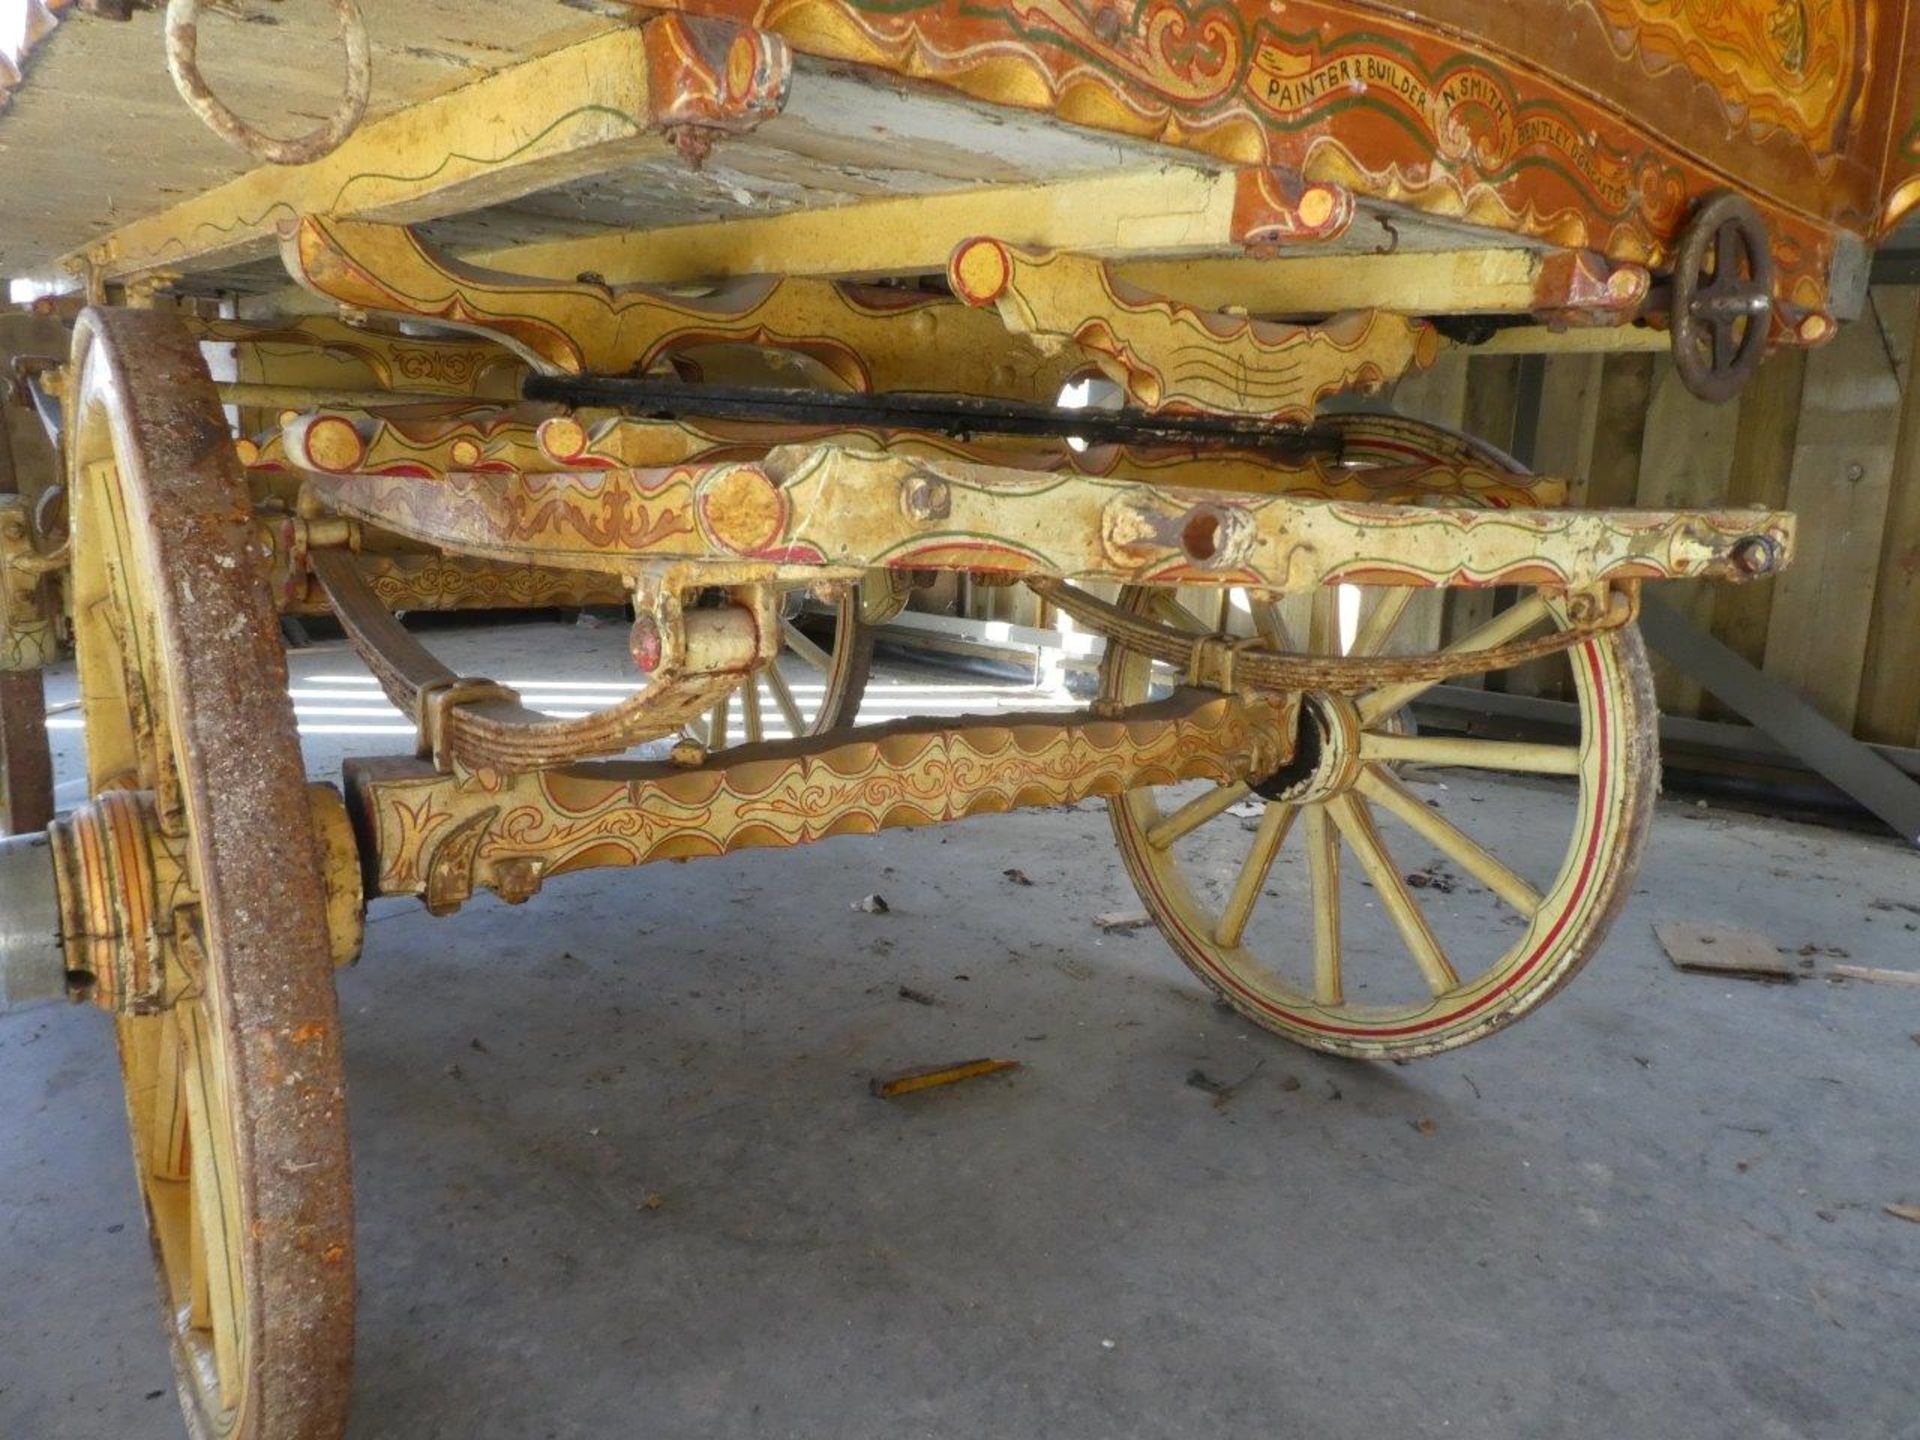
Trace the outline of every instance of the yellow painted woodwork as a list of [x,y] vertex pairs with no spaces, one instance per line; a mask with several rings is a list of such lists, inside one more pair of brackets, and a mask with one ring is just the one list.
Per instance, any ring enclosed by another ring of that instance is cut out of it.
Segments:
[[375,842],[377,893],[421,895],[436,912],[452,909],[482,886],[522,900],[546,877],[578,869],[717,855],[744,848],[806,844],[840,834],[862,834],[1117,793],[1139,784],[1264,773],[1280,762],[1290,742],[1281,723],[1282,708],[1264,701],[1185,689],[1166,701],[1114,718],[1009,715],[875,726],[834,745],[818,740],[742,748],[701,767],[613,763],[511,775],[489,770],[442,776],[415,762],[366,761],[349,775]]
[[[875,568],[956,568],[1012,575],[1182,583],[1246,583],[1274,590],[1308,590],[1334,582],[1479,587],[1518,583],[1583,586],[1605,579],[1738,577],[1732,553],[1748,540],[1782,560],[1792,551],[1792,516],[1748,510],[1717,512],[1494,510],[1160,491],[1132,482],[805,445],[775,447],[762,460],[534,473],[468,471],[441,481],[403,473],[369,474],[350,468],[358,437],[345,418],[325,414],[295,421],[287,433],[288,456],[309,473],[311,490],[339,512],[423,541],[476,555],[622,573],[663,560],[706,561],[763,579],[847,576]],[[1419,466],[1402,481],[1417,493]]]
[[982,237],[957,246],[947,268],[950,288],[970,305],[994,307],[1010,331],[1030,336],[1049,352],[1074,347],[1143,408],[1250,415],[1304,423],[1323,399],[1346,392],[1376,393],[1413,366],[1430,364],[1438,351],[1438,334],[1426,323],[1374,310],[1348,312],[1314,326],[1289,325],[1194,307],[1115,279],[1100,260],[1085,255],[1027,250]]
[[672,147],[653,130],[645,43],[639,29],[620,29],[530,60],[365,125],[326,158],[300,167],[264,166],[155,214],[130,222],[69,258],[70,264],[106,279],[159,268],[186,271],[224,266],[272,253],[275,227],[312,212],[356,216],[393,223],[417,222],[496,204],[551,186],[620,168],[641,156],[665,156]]
[[[491,337],[547,372],[644,373],[668,364],[699,366],[713,347],[739,347],[803,358],[815,371],[760,381],[788,386],[821,382],[851,390],[957,391],[1054,402],[1075,367],[1073,357],[1053,355],[1005,329],[995,318],[940,296],[806,279],[744,278],[694,297],[651,286],[544,281],[478,269],[440,255],[407,228],[308,215],[282,239],[283,258],[291,275],[316,294],[354,309],[443,323]],[[778,377],[761,357],[761,370]]]

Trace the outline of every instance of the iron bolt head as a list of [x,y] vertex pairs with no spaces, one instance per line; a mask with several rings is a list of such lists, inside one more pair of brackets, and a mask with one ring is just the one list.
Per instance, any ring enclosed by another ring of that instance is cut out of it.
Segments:
[[951,489],[945,481],[935,476],[915,475],[903,482],[902,503],[907,514],[912,518],[923,521],[943,520],[951,515]]
[[659,624],[650,616],[642,614],[636,617],[630,630],[629,648],[638,669],[644,674],[651,674],[658,666],[663,655],[664,643]]
[[1742,538],[1732,547],[1729,558],[1735,569],[1744,576],[1759,577],[1771,573],[1778,565],[1778,548],[1769,536],[1753,535]]

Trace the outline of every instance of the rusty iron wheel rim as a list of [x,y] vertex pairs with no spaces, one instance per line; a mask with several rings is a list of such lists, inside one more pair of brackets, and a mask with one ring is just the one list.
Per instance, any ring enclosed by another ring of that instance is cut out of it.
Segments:
[[86,311],[76,326],[70,460],[74,513],[74,601],[90,791],[130,786],[153,794],[160,825],[183,838],[197,907],[188,922],[199,973],[164,1013],[115,1019],[136,1162],[188,1430],[198,1440],[332,1440],[343,1428],[352,1348],[353,1248],[343,1077],[322,887],[275,613],[252,541],[246,485],[197,347],[177,321],[157,313]]

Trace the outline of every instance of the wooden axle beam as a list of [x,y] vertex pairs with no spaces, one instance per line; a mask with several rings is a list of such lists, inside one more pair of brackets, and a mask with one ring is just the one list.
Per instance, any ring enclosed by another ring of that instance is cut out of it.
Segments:
[[[284,433],[288,460],[308,473],[310,494],[342,514],[452,552],[623,574],[658,561],[713,567],[714,583],[850,578],[876,568],[969,570],[1023,577],[1307,590],[1338,583],[1483,587],[1511,584],[1580,588],[1612,579],[1754,579],[1786,564],[1792,543],[1792,516],[1758,510],[1640,511],[1491,510],[1458,504],[1401,505],[1165,489],[1130,481],[827,445],[785,444],[756,458],[550,472],[473,468],[435,476],[408,465],[384,474],[362,469],[366,441],[347,416],[324,414],[295,420]],[[1376,472],[1375,482],[1406,495],[1474,493],[1488,464],[1464,461]]]
[[1269,774],[1290,756],[1297,700],[1181,689],[1168,699],[1109,716],[1047,714],[920,719],[732,749],[704,764],[608,762],[510,774],[492,770],[443,774],[412,758],[348,761],[347,786],[373,894],[420,896],[434,913],[448,913],[482,887],[515,904],[532,896],[549,876],[579,870],[811,843],[831,836],[927,825],[1026,806],[1055,805],[1193,778],[1226,783]]

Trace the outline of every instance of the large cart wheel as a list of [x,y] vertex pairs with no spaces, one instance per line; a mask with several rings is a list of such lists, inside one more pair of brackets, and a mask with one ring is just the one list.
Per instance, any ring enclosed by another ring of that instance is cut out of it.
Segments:
[[[1658,786],[1657,715],[1646,654],[1637,630],[1625,626],[1579,642],[1552,663],[1569,666],[1580,725],[1577,743],[1546,745],[1409,734],[1397,716],[1428,686],[1396,684],[1354,697],[1312,692],[1303,698],[1299,747],[1293,762],[1257,786],[1143,788],[1113,799],[1110,809],[1121,853],[1145,905],[1182,959],[1230,1005],[1267,1029],[1320,1051],[1363,1058],[1405,1058],[1459,1047],[1509,1024],[1555,992],[1586,962],[1627,894],[1640,857]],[[1340,643],[1336,589],[1315,593],[1305,637],[1285,635],[1274,605],[1255,595],[1249,607],[1275,647],[1326,654],[1390,652],[1406,592],[1384,591],[1345,646]],[[1524,590],[1515,604],[1454,644],[1459,649],[1488,648],[1570,623],[1559,598]],[[1170,679],[1139,653],[1110,643],[1102,672],[1103,699],[1136,704]],[[1474,771],[1543,777],[1505,795],[1506,807],[1523,806],[1524,826],[1487,824],[1470,798]],[[1164,593],[1136,587],[1120,597],[1130,611],[1179,623]],[[1477,885],[1505,912],[1488,921],[1483,902],[1454,893]]]
[[[770,711],[792,738],[820,734],[854,725],[870,677],[877,629],[903,607],[907,593],[902,575],[882,570],[838,589],[829,602],[825,618],[807,614],[808,589],[795,587],[781,596],[782,647],[775,657],[756,671],[750,682],[722,699],[708,716],[700,736],[711,750],[733,743],[757,743],[765,737]],[[823,618],[827,629],[808,632],[802,621]]]
[[267,580],[256,555],[245,483],[198,349],[177,322],[159,313],[91,311],[82,314],[75,336],[76,397],[71,453],[74,618],[91,802],[71,826],[75,852],[105,853],[109,872],[152,877],[114,902],[126,928],[170,909],[165,967],[139,964],[93,978],[114,1011],[133,1147],[188,1429],[197,1440],[326,1440],[342,1431],[349,1387],[354,1267],[344,1090],[324,875]]

